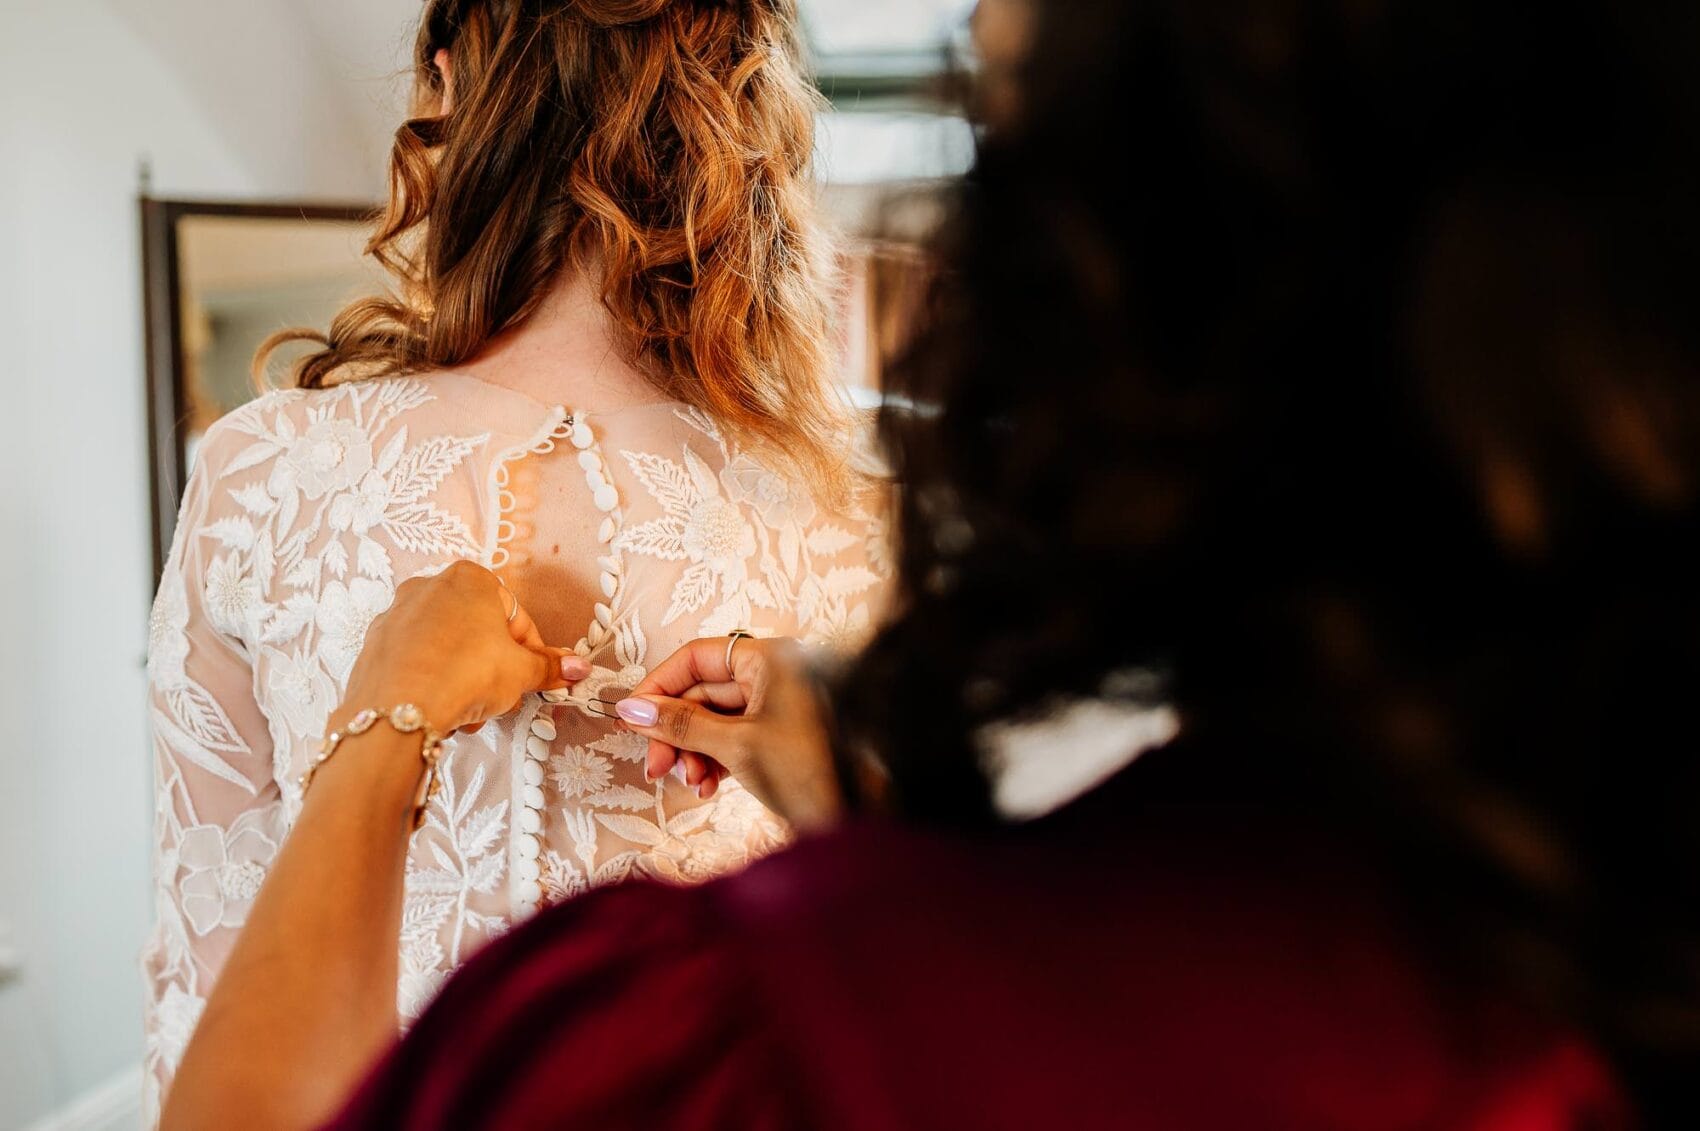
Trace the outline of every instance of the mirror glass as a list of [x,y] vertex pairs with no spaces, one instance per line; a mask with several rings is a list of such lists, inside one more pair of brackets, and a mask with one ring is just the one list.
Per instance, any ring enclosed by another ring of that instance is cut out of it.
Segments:
[[[362,252],[370,227],[364,222],[286,218],[188,215],[177,226],[180,278],[179,331],[182,343],[181,374],[186,418],[183,437],[185,469],[192,468],[196,443],[209,424],[251,399],[258,389],[251,368],[257,346],[273,333],[287,327],[326,328],[337,311],[351,299],[383,288],[383,274]],[[276,363],[285,363],[312,348],[308,343],[291,343],[276,354]]]
[[[156,583],[170,545],[183,490],[200,438],[215,420],[257,395],[251,366],[258,346],[276,331],[297,326],[324,329],[343,302],[382,285],[380,271],[362,254],[376,208],[373,204],[302,204],[163,200],[143,196],[142,202],[151,495],[154,513],[154,574]],[[280,361],[296,356],[310,345],[294,345],[279,353]]]

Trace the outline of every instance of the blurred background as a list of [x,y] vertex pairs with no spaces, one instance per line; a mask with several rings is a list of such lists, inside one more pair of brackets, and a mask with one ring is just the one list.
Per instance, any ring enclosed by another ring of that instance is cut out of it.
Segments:
[[[0,430],[0,785],[0,1129],[131,1128],[139,1123],[142,991],[137,961],[150,911],[151,786],[144,702],[144,647],[158,555],[197,433],[250,394],[247,363],[260,338],[285,324],[324,324],[338,303],[374,283],[359,255],[362,211],[381,200],[390,135],[402,116],[417,0],[0,0]],[[845,382],[867,396],[877,387],[884,319],[902,304],[905,243],[926,228],[928,189],[961,173],[971,157],[972,133],[940,100],[941,76],[964,64],[970,0],[802,0],[823,94],[820,160],[828,209],[847,234]]]

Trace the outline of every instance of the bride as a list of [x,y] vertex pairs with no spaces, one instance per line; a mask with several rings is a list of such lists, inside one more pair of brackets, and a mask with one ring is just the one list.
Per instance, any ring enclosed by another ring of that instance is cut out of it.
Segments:
[[394,274],[396,295],[354,302],[322,336],[293,331],[266,344],[311,337],[319,346],[295,368],[296,388],[266,395],[216,424],[202,443],[152,619],[150,673],[158,781],[157,926],[148,950],[148,1061],[156,1105],[280,842],[301,806],[301,781],[371,623],[403,580],[469,557],[495,570],[550,643],[571,647],[565,673],[579,682],[451,742],[439,792],[410,848],[397,1008],[412,1017],[473,949],[548,902],[636,874],[690,882],[738,866],[783,840],[781,825],[733,781],[644,780],[645,742],[613,722],[613,705],[682,641],[741,629],[851,648],[870,630],[890,572],[865,473],[851,465],[854,425],[826,380],[833,349],[810,182],[814,98],[800,61],[794,0],[705,5],[677,0],[431,0],[418,37],[415,116],[397,131],[390,201],[369,250]]

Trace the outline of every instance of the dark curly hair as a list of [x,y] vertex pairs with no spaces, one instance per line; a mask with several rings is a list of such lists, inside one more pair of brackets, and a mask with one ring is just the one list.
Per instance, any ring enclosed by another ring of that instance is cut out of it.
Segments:
[[899,808],[958,825],[993,819],[975,735],[1073,698],[1135,693],[1156,672],[1183,720],[1184,775],[1152,786],[1196,797],[1253,799],[1333,828],[1384,866],[1435,944],[1552,1015],[1582,1025],[1612,1051],[1652,1120],[1691,1127],[1700,1051],[1700,775],[1692,718],[1700,693],[1700,317],[1700,22],[1691,6],[1555,0],[1536,9],[1495,0],[1032,0],[1037,19],[1018,120],[990,130],[940,252],[949,268],[892,387],[918,410],[888,410],[883,432],[901,483],[901,613],[837,689],[846,753],[880,761]]

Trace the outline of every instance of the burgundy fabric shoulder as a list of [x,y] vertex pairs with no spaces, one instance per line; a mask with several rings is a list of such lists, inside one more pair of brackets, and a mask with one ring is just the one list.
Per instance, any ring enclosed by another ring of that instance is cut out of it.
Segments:
[[1624,1131],[1634,1125],[1610,1071],[1594,1050],[1504,1004],[1459,994],[1427,966],[1406,923],[1340,847],[1241,809],[1133,807],[1111,790],[1053,820],[975,837],[867,824],[806,841],[729,879],[687,891],[642,886],[604,891],[552,911],[493,946],[458,975],[335,1128],[471,1131],[500,1128],[871,1131],[911,1129],[1162,1131]]
[[893,826],[861,826],[798,846],[707,890],[767,991],[772,1027],[809,1056],[796,1065],[823,1128],[875,1131],[946,1127],[994,1131],[1064,1126],[1076,1131],[1412,1131],[1625,1131],[1635,1125],[1611,1072],[1594,1048],[1505,1004],[1463,993],[1424,961],[1414,932],[1340,847],[1248,810],[1135,806],[1124,789],[1108,789],[1052,820],[975,837]]
[[774,1038],[735,945],[728,941],[702,891],[636,884],[599,892],[543,913],[536,921],[491,945],[461,971],[331,1126],[335,1130],[464,1131],[581,1128],[681,1131],[730,1127],[766,1131],[809,1126],[789,1074],[778,1069],[788,1060]]

